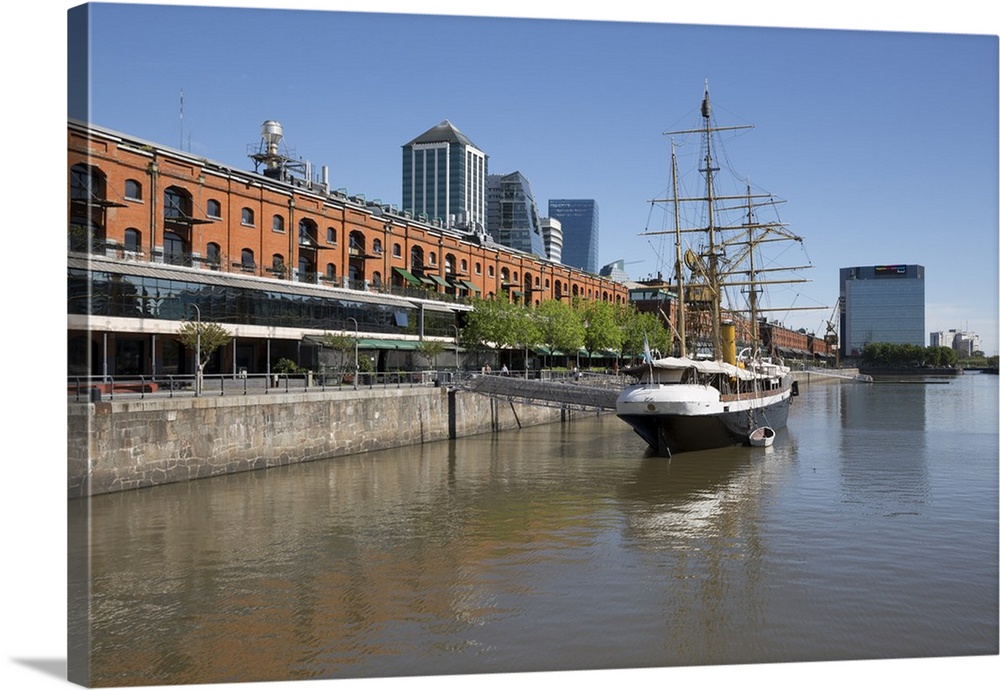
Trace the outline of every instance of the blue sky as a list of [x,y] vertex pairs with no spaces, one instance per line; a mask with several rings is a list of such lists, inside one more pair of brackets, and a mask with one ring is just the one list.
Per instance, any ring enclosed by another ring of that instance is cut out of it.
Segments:
[[660,238],[640,235],[654,223],[648,200],[667,191],[670,141],[662,132],[691,125],[707,79],[719,124],[754,124],[754,130],[726,144],[733,165],[757,186],[785,200],[779,219],[806,240],[795,265],[812,262],[808,283],[785,289],[780,303],[831,308],[771,314],[787,325],[820,332],[837,299],[839,267],[893,263],[923,264],[926,269],[926,330],[969,329],[981,334],[986,352],[997,352],[997,39],[994,35],[669,24],[643,20],[546,19],[342,12],[316,8],[352,6],[318,1],[300,9],[99,4],[93,6],[90,120],[98,124],[241,168],[253,168],[246,151],[259,143],[260,122],[278,119],[291,154],[330,169],[331,185],[401,205],[401,145],[447,118],[489,155],[490,173],[522,172],[529,180],[543,216],[549,198],[595,198],[601,210],[600,263],[623,259],[632,278],[670,272]]

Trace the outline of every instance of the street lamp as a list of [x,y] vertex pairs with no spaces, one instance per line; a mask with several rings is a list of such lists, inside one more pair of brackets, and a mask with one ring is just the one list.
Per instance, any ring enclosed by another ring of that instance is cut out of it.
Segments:
[[359,329],[357,320],[353,317],[348,317],[348,319],[354,323],[355,333],[355,369],[353,383],[354,381],[354,389],[358,389],[359,363],[358,355],[359,337]]
[[456,369],[457,373],[461,368],[459,354],[459,330],[457,326],[453,324],[452,327],[455,332],[455,349]]
[[199,398],[202,388],[202,364],[200,359],[201,341],[201,318],[200,309],[197,304],[191,303],[187,305],[193,307],[196,311],[197,319],[196,342],[196,371],[195,396]]

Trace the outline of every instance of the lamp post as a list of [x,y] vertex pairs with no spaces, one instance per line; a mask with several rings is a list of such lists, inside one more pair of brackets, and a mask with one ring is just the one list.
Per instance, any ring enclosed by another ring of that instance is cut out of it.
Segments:
[[201,343],[201,318],[200,309],[197,304],[192,303],[188,305],[195,309],[197,318],[196,343],[196,370],[195,393],[195,397],[200,397],[202,388],[202,364],[200,359]]
[[359,329],[357,320],[353,317],[348,317],[348,319],[354,323],[355,333],[355,368],[353,381],[354,389],[358,389],[359,363],[358,355],[359,337]]
[[459,354],[459,330],[457,326],[453,324],[452,327],[455,332],[455,352],[456,368],[456,372],[460,371],[461,368]]

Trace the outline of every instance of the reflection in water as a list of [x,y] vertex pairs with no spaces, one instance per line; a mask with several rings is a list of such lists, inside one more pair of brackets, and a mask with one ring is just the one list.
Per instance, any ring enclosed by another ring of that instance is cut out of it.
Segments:
[[[996,652],[996,428],[966,434],[963,471],[942,467],[934,416],[913,427],[938,402],[898,402],[920,408],[880,416],[879,387],[805,386],[774,446],[766,449],[736,447],[660,458],[647,457],[643,441],[613,416],[341,458],[69,502],[72,525],[90,520],[93,685],[163,684],[581,669]],[[989,389],[974,411],[997,413]],[[916,516],[898,507],[918,496],[925,502]],[[899,452],[913,438],[922,449]]]
[[908,383],[883,383],[840,386],[841,425],[840,429],[841,475],[847,500],[857,504],[867,504],[883,512],[902,512],[919,511],[929,492],[926,452],[926,401],[928,396],[940,395],[947,386],[915,380]]

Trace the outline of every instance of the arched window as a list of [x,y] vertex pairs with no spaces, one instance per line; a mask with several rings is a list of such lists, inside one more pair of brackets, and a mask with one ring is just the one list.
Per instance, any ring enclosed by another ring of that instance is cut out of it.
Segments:
[[217,267],[221,264],[221,248],[219,244],[213,242],[209,242],[206,248],[206,261],[209,265]]
[[164,190],[164,218],[168,220],[175,219],[191,218],[191,206],[190,197],[186,191],[179,187],[171,186]]
[[410,254],[410,271],[422,271],[424,267],[424,256],[422,247],[418,246],[412,246]]
[[381,239],[374,239],[372,243],[372,248],[373,254],[377,255],[381,255],[383,251]]
[[445,265],[445,272],[450,275],[454,273],[455,260],[455,256],[449,253],[445,255],[444,259]]
[[317,237],[318,227],[314,220],[307,218],[301,218],[298,225],[299,239],[300,245],[309,247],[314,246],[319,242]]
[[375,271],[372,276],[372,282],[373,286],[377,288],[381,287],[382,283],[381,272]]
[[349,252],[355,255],[364,256],[366,253],[366,246],[365,237],[363,233],[359,231],[351,231],[349,238]]
[[277,214],[273,216],[272,223],[272,230],[276,232],[284,232],[285,227],[284,224],[284,217]]
[[285,262],[282,254],[274,254],[272,257],[272,267],[271,269],[274,274],[279,277],[285,277]]
[[327,243],[333,244],[337,244],[337,236],[336,229],[332,227],[327,227]]
[[254,226],[254,211],[248,207],[244,207],[241,212],[241,224],[248,226]]
[[126,252],[130,252],[134,255],[141,251],[141,232],[134,228],[129,228],[125,230],[124,237],[124,248]]
[[432,252],[429,253],[429,265],[434,266],[438,265],[437,264],[437,257],[436,253],[432,251]]
[[218,200],[214,199],[209,199],[207,203],[206,212],[209,217],[216,218],[221,218],[221,204]]
[[460,273],[464,275],[468,273],[468,264],[467,260],[463,258],[460,262]]
[[477,275],[481,275],[482,271],[480,262],[476,262],[474,265],[475,274]]
[[393,250],[392,255],[396,258],[401,258],[401,245],[398,243],[393,243]]
[[174,232],[164,232],[163,241],[163,254],[164,262],[168,264],[179,265],[187,265],[186,247],[182,238]]
[[490,278],[494,278],[495,276],[495,269],[493,265],[489,265],[488,268],[488,277]]
[[100,171],[85,164],[78,164],[71,167],[70,195],[72,200],[97,200],[105,198],[105,180]]
[[325,274],[327,279],[332,281],[336,280],[336,266],[332,263],[327,263],[326,270]]
[[127,179],[125,183],[125,198],[133,200],[142,200],[142,187],[141,183],[134,179]]
[[253,250],[245,247],[241,252],[241,268],[245,271],[252,272],[256,270]]

